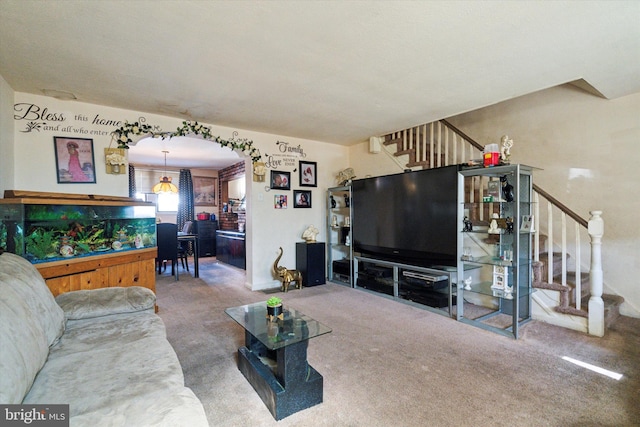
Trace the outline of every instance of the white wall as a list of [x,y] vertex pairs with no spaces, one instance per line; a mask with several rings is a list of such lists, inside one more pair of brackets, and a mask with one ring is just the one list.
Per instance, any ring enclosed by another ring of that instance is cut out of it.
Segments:
[[[15,119],[15,130],[10,138],[1,142],[3,154],[15,147],[14,177],[15,189],[105,195],[128,196],[128,175],[106,175],[104,160],[104,148],[108,148],[111,139],[109,133],[118,126],[93,123],[95,118],[112,121],[137,121],[142,115],[150,125],[157,125],[164,130],[173,130],[181,125],[182,119],[168,117],[71,101],[60,101],[52,98],[22,93],[15,93],[15,103],[25,106],[35,104],[39,110],[31,118]],[[269,182],[252,183],[250,159],[246,159],[247,167],[247,286],[255,290],[279,286],[279,282],[272,276],[271,267],[278,253],[278,248],[283,246],[284,254],[280,264],[295,269],[295,243],[302,241],[301,234],[311,223],[321,230],[320,241],[324,241],[326,208],[325,197],[327,188],[334,185],[336,172],[348,166],[348,148],[320,142],[217,126],[211,126],[213,134],[229,140],[236,130],[239,138],[249,138],[261,152],[269,168],[291,172],[291,191],[266,191]],[[53,143],[53,136],[93,138],[96,168],[96,184],[57,184]],[[317,187],[299,187],[298,160],[317,162]],[[293,209],[293,193],[295,189],[312,190],[312,209]],[[51,117],[65,118],[56,122],[49,121],[37,131],[25,132],[30,121],[46,122],[39,117],[45,110]],[[273,197],[277,193],[287,194],[289,198],[289,208],[281,210],[274,209]],[[2,113],[2,120],[13,116],[13,104],[11,110]],[[293,149],[285,152],[281,151],[284,146]]]
[[14,92],[4,79],[0,75],[0,196],[3,194],[5,189],[13,189],[14,185],[14,156],[13,131],[14,127],[13,118]]
[[[295,269],[295,242],[302,242],[301,234],[310,224],[321,230],[317,241],[326,241],[326,189],[336,185],[336,174],[348,166],[349,158],[348,149],[342,146],[321,142],[256,133],[247,132],[243,135],[255,141],[267,141],[284,140],[294,147],[302,146],[305,156],[302,160],[317,162],[317,187],[299,187],[299,178],[298,159],[293,166],[278,166],[273,169],[291,172],[291,189],[311,190],[312,196],[312,209],[293,209],[293,191],[268,190],[269,182],[268,174],[265,182],[253,182],[251,170],[247,164],[247,243],[252,249],[247,255],[247,262],[252,266],[247,268],[247,275],[255,290],[279,286],[279,282],[271,278],[271,268],[279,252],[277,248],[282,247],[284,252],[280,265]],[[274,194],[288,194],[288,209],[274,209]],[[262,155],[275,153],[275,145],[266,143],[259,146]]]
[[640,208],[640,94],[609,100],[590,95],[570,85],[563,85],[518,98],[448,119],[454,125],[481,144],[498,143],[502,135],[507,134],[513,138],[512,161],[542,168],[534,173],[534,182],[587,220],[591,210],[602,210],[605,223],[605,232],[603,240],[603,266],[605,290],[623,296],[626,302],[621,307],[622,314],[640,317],[640,289],[635,278],[640,276],[640,227],[637,219]]
[[392,157],[387,150],[383,148],[379,153],[373,154],[369,152],[369,141],[350,147],[349,153],[351,162],[350,165],[354,170],[357,179],[364,178],[371,176],[380,176],[392,174],[402,173],[405,168],[403,164],[398,164],[397,160]]

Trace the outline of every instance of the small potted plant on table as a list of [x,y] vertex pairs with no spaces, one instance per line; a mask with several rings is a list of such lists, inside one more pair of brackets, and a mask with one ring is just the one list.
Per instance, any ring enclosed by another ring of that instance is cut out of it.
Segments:
[[281,298],[277,297],[271,297],[266,301],[267,309],[267,317],[272,321],[278,318],[283,320],[283,309],[282,302]]

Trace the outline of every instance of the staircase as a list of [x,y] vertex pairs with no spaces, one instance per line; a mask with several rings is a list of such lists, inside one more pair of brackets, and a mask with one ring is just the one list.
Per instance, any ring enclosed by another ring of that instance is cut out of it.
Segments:
[[[533,294],[532,314],[535,319],[602,337],[605,330],[619,315],[619,307],[624,299],[614,295],[603,295],[603,277],[601,261],[601,242],[604,226],[600,211],[592,211],[590,220],[584,219],[535,184],[533,188],[534,214],[533,287],[537,290]],[[385,150],[402,169],[425,169],[465,163],[473,159],[481,159],[484,147],[445,120],[441,120],[381,136]],[[488,213],[480,213],[488,218]]]

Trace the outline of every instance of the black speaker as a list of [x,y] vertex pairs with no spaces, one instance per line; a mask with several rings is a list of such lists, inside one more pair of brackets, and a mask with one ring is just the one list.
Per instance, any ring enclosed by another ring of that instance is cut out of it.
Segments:
[[296,269],[302,273],[303,279],[303,286],[313,286],[325,284],[325,244],[321,242],[310,243],[298,242],[296,245]]

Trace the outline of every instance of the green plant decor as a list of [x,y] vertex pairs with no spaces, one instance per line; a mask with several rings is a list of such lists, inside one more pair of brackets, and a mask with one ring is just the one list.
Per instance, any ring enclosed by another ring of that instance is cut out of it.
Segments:
[[278,306],[278,305],[282,304],[282,299],[278,297],[271,297],[266,301],[267,306],[272,307]]
[[54,237],[54,231],[44,231],[40,229],[37,229],[26,238],[26,249],[27,253],[32,255],[38,259],[44,259],[55,254],[57,241]]
[[0,248],[4,249],[5,251],[7,248],[7,238],[8,234],[6,226],[5,227],[3,223],[0,223]]
[[224,147],[234,150],[238,150],[250,156],[254,163],[261,160],[261,155],[258,149],[253,146],[253,141],[243,138],[237,138],[237,132],[234,132],[231,139],[225,140],[218,136],[212,135],[210,127],[201,124],[196,121],[183,121],[182,126],[177,128],[175,132],[167,132],[163,131],[157,126],[152,126],[141,122],[127,123],[118,128],[111,133],[113,141],[117,142],[117,147],[123,149],[129,149],[129,145],[133,142],[132,138],[138,136],[150,136],[156,138],[169,139],[173,137],[195,135],[219,144]]

